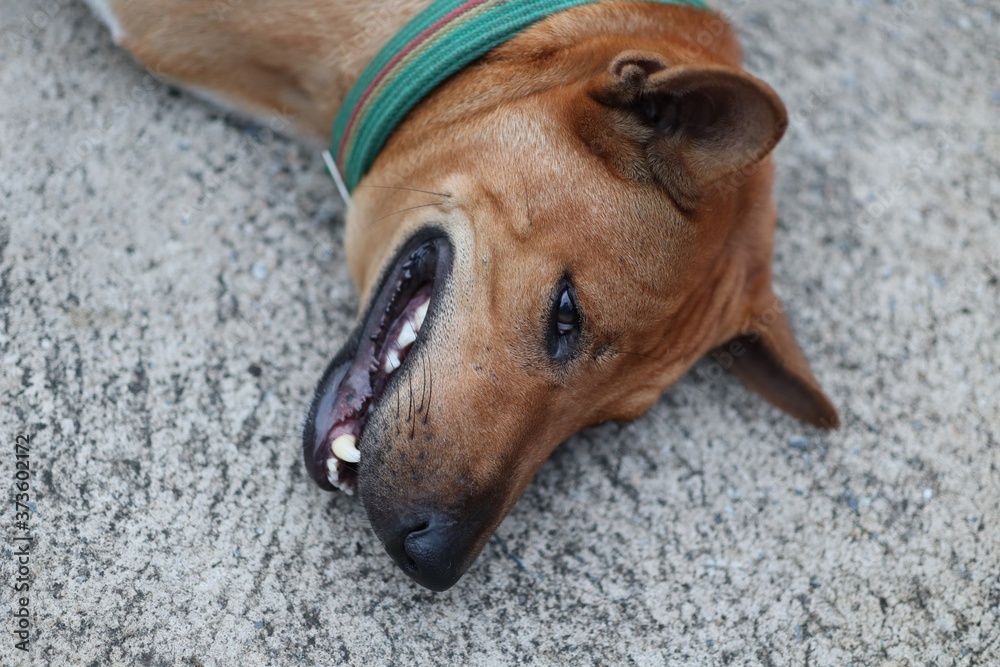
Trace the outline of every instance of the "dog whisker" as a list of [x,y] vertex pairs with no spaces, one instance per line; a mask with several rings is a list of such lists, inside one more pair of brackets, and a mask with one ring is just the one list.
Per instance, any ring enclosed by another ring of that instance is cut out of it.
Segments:
[[358,188],[392,189],[430,194],[446,198],[449,198],[453,195],[449,194],[415,188],[396,186],[374,185],[357,185]]
[[423,424],[427,425],[430,413],[431,401],[433,397],[433,368],[431,368],[429,375],[430,385],[428,389],[427,404],[423,419]]
[[410,433],[409,437],[411,441],[415,438],[416,419],[416,415],[415,398],[413,388],[413,373],[409,373],[407,378],[409,394],[409,409]]
[[433,203],[428,203],[405,208],[383,216],[378,218],[370,223],[368,224],[373,225],[380,221],[397,214],[425,207],[434,206],[438,206],[444,203],[442,202],[431,202]]
[[421,371],[422,377],[421,392],[421,396],[418,408],[418,412],[424,411],[425,403],[425,398],[427,386],[427,381],[426,372],[427,374],[426,358],[421,354]]

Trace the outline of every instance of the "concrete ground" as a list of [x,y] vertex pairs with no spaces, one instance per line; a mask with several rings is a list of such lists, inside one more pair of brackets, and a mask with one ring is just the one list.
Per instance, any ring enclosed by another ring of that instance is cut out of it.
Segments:
[[[356,499],[321,492],[303,473],[297,437],[313,383],[348,328],[357,304],[345,272],[339,202],[315,152],[243,123],[147,77],[76,0],[0,0],[0,336],[5,550],[0,555],[0,662],[4,665],[702,665],[998,665],[1000,654],[1000,8],[995,1],[717,0],[743,31],[749,69],[773,84],[793,112],[791,128],[779,149],[776,285],[816,372],[842,411],[844,428],[828,435],[794,422],[703,362],[637,423],[601,427],[572,438],[546,465],[462,582],[442,595],[411,584],[385,556]],[[19,518],[14,514],[15,439],[31,436],[29,652],[16,651]]]

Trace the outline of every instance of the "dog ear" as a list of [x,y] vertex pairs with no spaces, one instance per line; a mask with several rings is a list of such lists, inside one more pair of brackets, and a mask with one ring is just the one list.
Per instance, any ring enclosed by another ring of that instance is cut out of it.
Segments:
[[839,428],[840,420],[836,409],[821,388],[796,341],[779,301],[772,294],[766,306],[761,309],[746,322],[738,335],[716,350],[713,357],[733,372],[749,387],[777,407],[797,418],[821,428],[834,429]]
[[776,93],[765,83],[743,72],[720,65],[668,65],[660,54],[628,50],[618,55],[605,73],[592,82],[589,92],[602,105],[624,112],[630,120],[617,125],[645,147],[645,158],[653,177],[670,190],[680,204],[692,207],[708,185],[747,168],[765,157],[779,141],[788,124],[786,109]]

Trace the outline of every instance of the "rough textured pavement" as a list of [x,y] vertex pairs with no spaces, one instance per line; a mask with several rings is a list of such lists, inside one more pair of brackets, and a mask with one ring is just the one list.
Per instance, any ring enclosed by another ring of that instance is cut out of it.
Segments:
[[[822,434],[777,413],[708,361],[701,364],[640,421],[590,430],[566,443],[547,464],[466,577],[450,592],[432,595],[392,567],[354,499],[320,492],[303,474],[297,437],[313,382],[347,331],[357,304],[344,268],[337,196],[313,151],[243,123],[146,77],[79,3],[68,0],[0,0],[0,340],[4,550],[0,554],[0,662],[4,665],[664,665],[1000,665],[1000,71],[1000,6],[995,2],[718,0],[742,30],[750,70],[774,84],[792,111],[792,127],[778,150],[780,224],[775,283],[814,367],[844,416],[842,431]],[[17,548],[14,509],[15,437],[31,435],[30,651],[15,651]]]

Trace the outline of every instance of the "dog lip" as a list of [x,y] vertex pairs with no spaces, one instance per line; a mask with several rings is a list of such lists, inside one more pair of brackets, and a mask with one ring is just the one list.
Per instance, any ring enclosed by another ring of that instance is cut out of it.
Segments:
[[[360,464],[349,464],[334,457],[330,444],[338,436],[349,432],[358,438],[358,448],[363,450],[363,434],[368,414],[375,409],[407,362],[407,353],[389,375],[381,369],[382,357],[396,341],[388,339],[391,332],[400,319],[413,314],[410,307],[420,310],[420,299],[430,303],[421,331],[431,326],[438,299],[450,274],[452,253],[450,242],[441,231],[431,228],[419,232],[406,241],[388,264],[363,316],[348,339],[328,366],[319,383],[307,418],[303,434],[303,451],[307,472],[320,487],[330,491],[339,488],[351,493]],[[417,334],[408,351],[420,344],[421,335]],[[336,470],[327,467],[329,458],[335,458]],[[337,486],[330,480],[331,471],[335,474]]]

